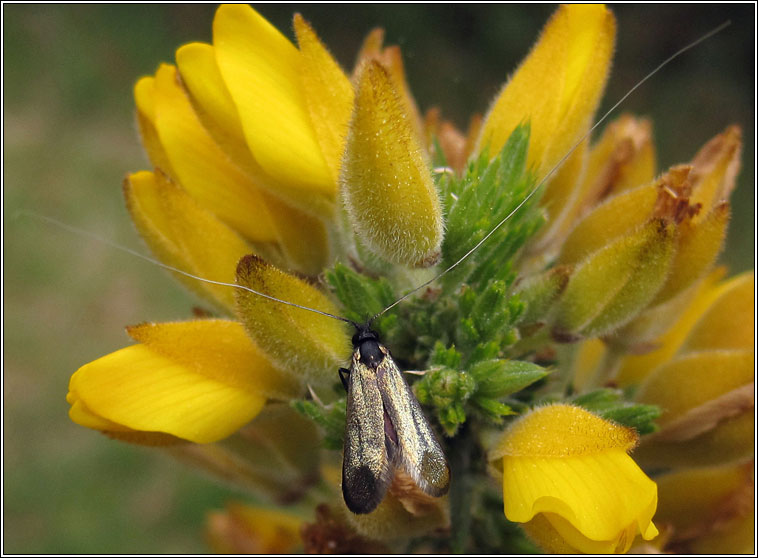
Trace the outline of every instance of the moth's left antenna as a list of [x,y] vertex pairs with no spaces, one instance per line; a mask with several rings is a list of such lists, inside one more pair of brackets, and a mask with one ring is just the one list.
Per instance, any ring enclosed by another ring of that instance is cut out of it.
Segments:
[[201,277],[167,264],[105,238],[99,236],[91,232],[65,223],[53,218],[27,210],[19,210],[14,213],[14,218],[21,216],[29,217],[43,221],[83,237],[91,239],[141,259],[162,268],[201,282],[243,290],[272,301],[311,312],[345,322],[357,327],[356,323],[346,318],[277,298],[243,285],[213,280]]

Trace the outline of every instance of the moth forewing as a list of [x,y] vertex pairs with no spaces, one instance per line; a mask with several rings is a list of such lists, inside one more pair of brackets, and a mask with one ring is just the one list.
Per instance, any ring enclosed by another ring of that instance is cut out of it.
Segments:
[[393,426],[397,436],[397,451],[392,463],[405,470],[422,491],[431,496],[438,497],[448,492],[450,480],[450,469],[444,454],[417,400],[393,359],[389,353],[377,370],[378,383],[385,410]]
[[395,468],[402,468],[425,494],[437,497],[449,491],[450,469],[443,452],[415,397],[389,352],[378,340],[378,336],[366,326],[361,326],[353,339],[354,351],[349,372],[342,489],[345,502],[353,513],[369,513],[379,505],[392,481]]
[[375,370],[360,361],[360,348],[355,348],[348,377],[345,437],[342,478],[342,490],[346,505],[353,513],[368,513],[374,510],[384,497],[393,476],[386,444],[385,423],[385,413]]

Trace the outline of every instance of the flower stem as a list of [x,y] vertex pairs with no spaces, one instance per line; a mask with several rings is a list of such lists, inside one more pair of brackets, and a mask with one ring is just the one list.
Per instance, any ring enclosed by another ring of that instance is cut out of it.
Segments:
[[450,442],[450,449],[452,476],[450,496],[451,520],[451,536],[450,540],[451,552],[458,554],[464,554],[468,545],[471,526],[471,516],[473,487],[473,477],[471,469],[471,456],[473,449],[473,439],[468,424],[463,424],[458,433]]

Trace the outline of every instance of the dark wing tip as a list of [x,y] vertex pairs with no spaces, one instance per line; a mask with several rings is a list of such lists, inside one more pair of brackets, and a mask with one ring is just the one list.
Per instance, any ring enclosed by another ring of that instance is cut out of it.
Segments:
[[352,470],[346,475],[343,471],[343,476],[342,489],[345,502],[349,510],[356,514],[364,514],[372,512],[377,507],[384,497],[389,483],[379,477],[367,466],[361,466]]

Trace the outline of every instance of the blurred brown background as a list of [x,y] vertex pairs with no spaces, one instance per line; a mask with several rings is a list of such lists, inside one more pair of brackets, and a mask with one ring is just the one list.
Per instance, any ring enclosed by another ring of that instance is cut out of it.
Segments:
[[[135,133],[131,88],[138,76],[154,71],[160,61],[173,61],[173,51],[185,41],[210,40],[213,5],[4,5],[4,108],[3,260],[4,468],[3,551],[9,553],[194,553],[207,551],[201,532],[204,513],[235,494],[152,451],[114,442],[68,421],[65,397],[69,377],[80,365],[129,343],[122,326],[142,322],[187,318],[193,299],[160,270],[99,243],[17,214],[33,210],[143,251],[122,202],[120,183],[125,173],[147,167]],[[605,101],[607,107],[668,55],[724,20],[733,20],[729,28],[663,70],[628,101],[622,109],[653,117],[661,167],[688,160],[704,142],[731,123],[742,124],[745,135],[744,163],[734,200],[734,215],[723,260],[733,273],[754,267],[754,5],[626,5],[613,7],[619,23],[616,60]],[[409,82],[423,111],[436,104],[459,126],[465,126],[472,111],[482,112],[531,45],[554,6],[468,5],[261,5],[259,11],[290,37],[292,12],[301,11],[345,68],[351,67],[362,38],[373,26],[385,26],[388,43],[402,45]]]

